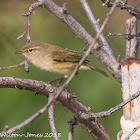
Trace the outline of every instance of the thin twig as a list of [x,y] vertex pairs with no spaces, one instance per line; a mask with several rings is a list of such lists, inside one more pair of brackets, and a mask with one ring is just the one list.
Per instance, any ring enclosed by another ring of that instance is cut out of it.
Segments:
[[[25,16],[26,16],[26,25],[25,32],[16,39],[19,39],[23,37],[26,37],[26,41],[27,43],[31,42],[30,31],[30,18],[31,14],[35,8],[41,6],[42,3],[41,2],[37,2],[37,3],[32,4],[30,7],[28,12],[22,15]],[[25,68],[25,72],[29,72],[29,61],[26,59],[25,58],[24,64]]]
[[[48,109],[48,119],[50,124],[51,130],[53,134],[54,138],[53,136],[54,140],[60,140],[58,138],[57,131],[55,126],[54,115],[54,105],[52,104]],[[49,100],[50,102],[53,98],[53,94],[49,94],[48,102]]]
[[[26,41],[27,43],[31,42],[30,31],[30,21],[31,11],[29,15],[25,15],[27,16],[26,21],[26,25],[25,32],[16,39],[19,39],[23,37],[26,37]],[[25,64],[24,62],[25,66],[24,64],[25,68],[25,72],[29,72],[29,62],[25,57]]]
[[20,64],[11,66],[5,67],[0,67],[0,70],[5,69],[17,68],[23,66],[25,66],[25,61],[21,62]]
[[140,125],[138,125],[138,126],[134,128],[132,132],[125,138],[122,140],[128,140],[140,127]]
[[79,123],[78,119],[75,117],[68,122],[69,129],[68,136],[68,140],[73,140],[74,126],[74,125],[78,125]]
[[140,37],[140,35],[138,34],[127,34],[117,33],[113,33],[109,32],[108,36],[124,36],[125,39],[130,40],[134,38],[135,37]]
[[21,15],[26,16],[26,25],[25,32],[16,39],[19,39],[23,37],[26,37],[26,41],[27,43],[31,42],[30,31],[30,17],[32,13],[35,9],[36,8],[42,6],[42,2],[38,2],[40,1],[37,2],[32,4],[29,8],[28,12],[24,14]]
[[[136,12],[136,13],[140,14],[140,9],[136,7],[124,4],[119,4],[119,3],[115,6],[118,7],[122,10],[127,10]],[[113,5],[113,3],[111,2],[107,3],[106,1],[108,0],[100,0],[104,3],[106,3],[104,4],[108,7],[112,7]]]
[[37,118],[47,110],[47,105],[46,105],[41,109],[39,110],[33,115],[23,122],[12,128],[11,128],[6,131],[1,132],[0,134],[0,138],[6,136],[4,135],[9,134],[18,130],[19,130],[23,127],[30,123]]
[[[96,32],[97,33],[99,32],[100,28],[99,21],[95,19],[97,18],[94,17],[94,15],[91,10],[89,6],[87,1],[85,0],[81,0],[82,5],[90,21],[92,26]],[[102,45],[106,47],[105,48],[103,47],[97,47],[97,50],[101,50],[104,49],[102,50],[109,49],[107,52],[110,52],[114,57],[113,51],[111,50],[109,45],[102,32],[99,37],[99,39]],[[112,57],[112,62],[118,63],[117,69],[119,70],[120,68],[120,62],[119,64],[117,60]],[[101,53],[103,57],[104,58],[106,58],[110,55],[106,56],[106,54],[104,57],[103,53]],[[95,51],[91,51],[91,53],[96,52],[96,49],[93,50]],[[108,68],[108,65],[111,65],[109,64],[105,64]],[[121,81],[121,77],[119,77],[119,81]],[[102,62],[101,59],[100,61]],[[113,65],[115,66],[114,63]],[[96,54],[95,55],[96,57]]]
[[4,67],[0,67],[0,70],[7,69],[16,68],[24,66],[25,68],[25,72],[27,72],[28,74],[29,70],[29,63],[27,59],[24,60],[24,61],[19,64],[11,66]]
[[[25,32],[16,39],[22,39],[20,38],[26,37],[26,41],[27,43],[31,42],[30,31],[30,21],[31,11],[29,15],[26,15],[26,25]],[[25,16],[25,15],[24,14],[24,16]]]
[[[85,0],[80,0],[83,7],[90,21],[92,26],[96,32],[97,34],[99,32],[100,28],[99,22],[97,21],[92,12],[89,6],[87,1]],[[102,32],[99,37],[99,39],[104,46],[109,46]]]
[[140,96],[140,91],[136,92],[138,93],[132,94],[134,95],[130,97],[125,101],[124,101],[118,105],[112,108],[107,111],[96,113],[91,113],[90,116],[83,114],[83,119],[97,118],[102,117],[106,117],[110,115],[120,109],[125,105],[129,103],[131,101],[135,99],[139,96]]
[[68,79],[63,85],[57,92],[57,93],[52,101],[48,102],[48,107],[55,102],[55,101],[58,97],[64,90],[75,76],[78,70],[82,64],[86,59],[90,53],[96,43],[98,38],[99,38],[100,35],[103,31],[105,27],[105,26],[107,23],[115,8],[118,1],[119,0],[115,0],[113,7],[111,9],[107,15],[99,31],[95,37],[95,38],[89,47],[85,54],[80,61],[76,66],[73,72]]

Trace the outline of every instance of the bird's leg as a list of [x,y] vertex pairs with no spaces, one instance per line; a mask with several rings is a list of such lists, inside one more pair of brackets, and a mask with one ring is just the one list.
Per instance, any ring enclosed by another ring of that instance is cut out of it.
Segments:
[[78,74],[78,70],[75,75],[76,77]]
[[64,77],[58,79],[61,81],[58,82],[57,87],[59,87],[60,83],[66,78]]
[[61,82],[65,79],[65,77],[61,77],[61,78],[56,79],[48,82],[48,84],[50,84],[56,81],[59,81],[57,85],[58,86],[59,86]]

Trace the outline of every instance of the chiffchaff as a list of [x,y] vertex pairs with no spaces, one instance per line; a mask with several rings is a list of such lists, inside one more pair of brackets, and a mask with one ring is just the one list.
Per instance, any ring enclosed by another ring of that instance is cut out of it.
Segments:
[[[35,41],[28,43],[19,51],[15,53],[17,54],[21,53],[22,54],[34,65],[42,70],[57,73],[64,75],[65,78],[72,73],[77,63],[80,61],[81,57],[82,56],[77,55],[78,52],[74,51],[70,51],[70,50],[59,47],[54,45],[44,43],[42,42]],[[90,65],[86,59],[85,62],[81,65],[79,69],[82,70],[91,70],[102,73],[103,75],[108,76],[105,72]]]

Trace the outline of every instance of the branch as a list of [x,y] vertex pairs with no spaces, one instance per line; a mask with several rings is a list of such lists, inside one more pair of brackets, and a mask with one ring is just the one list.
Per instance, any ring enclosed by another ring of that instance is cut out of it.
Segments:
[[27,43],[31,42],[30,31],[30,21],[31,11],[29,15],[25,15],[25,14],[22,16],[27,16],[26,21],[26,28],[24,33],[17,38],[17,39],[21,39],[22,37],[26,37],[26,41]]
[[[52,132],[54,136],[54,140],[60,140],[58,138],[56,129],[54,119],[54,105],[51,105],[48,109],[48,118]],[[49,94],[48,102],[52,100],[53,98],[53,93]]]
[[[96,32],[97,34],[99,32],[100,28],[99,22],[96,20],[89,6],[87,1],[85,0],[80,0],[83,7],[89,19],[89,21],[90,21],[92,26]],[[102,32],[99,37],[100,42],[105,46],[108,46],[109,49],[109,45],[106,40]]]
[[[123,4],[119,4],[119,3],[115,6],[118,7],[122,10],[128,10],[130,12],[134,11],[135,12],[139,14],[140,14],[140,9],[129,5]],[[113,3],[111,2],[106,2],[109,0],[102,0],[103,3],[108,7],[112,7],[113,5]]]
[[68,140],[73,140],[73,135],[74,129],[74,125],[78,125],[79,124],[79,120],[75,117],[68,122],[69,127]]
[[[20,38],[26,37],[26,41],[27,43],[31,42],[30,31],[30,18],[31,14],[35,8],[41,6],[41,3],[39,2],[36,3],[31,5],[29,9],[28,13],[22,15],[25,16],[26,16],[26,25],[25,32],[16,39],[22,39]],[[29,70],[29,62],[26,58],[23,65],[24,67],[25,65],[25,72],[27,72],[28,74]],[[19,65],[21,64],[19,64],[18,67],[21,67]],[[12,66],[11,68],[13,68]]]
[[138,125],[138,126],[134,128],[132,132],[124,139],[122,140],[126,140],[130,139],[130,138],[140,127],[140,125]]
[[117,33],[113,33],[109,32],[108,36],[124,36],[125,39],[130,40],[134,38],[135,37],[140,37],[140,35],[138,34],[127,34]]
[[102,117],[106,117],[110,115],[120,109],[125,105],[127,104],[138,97],[139,95],[140,97],[140,91],[134,94],[134,95],[130,97],[125,101],[124,101],[118,105],[113,108],[112,108],[107,111],[102,112],[98,113],[91,113],[89,117],[87,114],[83,114],[83,119],[97,118]]
[[[67,91],[63,91],[60,96],[59,96],[57,100],[59,101],[70,110],[73,112],[80,122],[82,127],[88,131],[95,139],[96,140],[100,140],[104,139],[105,140],[109,140],[109,137],[105,131],[103,127],[98,121],[88,120],[83,120],[82,116],[83,112],[87,114],[89,113],[89,111],[87,107],[86,107],[81,103],[74,97],[73,98],[73,94],[68,93]],[[18,78],[8,77],[0,77],[0,88],[14,88],[19,89],[30,90],[46,96],[47,96],[48,98],[49,94],[53,93],[56,94],[55,92],[58,90],[60,90],[50,85],[45,82],[33,80],[27,79]],[[44,107],[47,108],[47,105]]]
[[0,139],[8,134],[9,134],[16,131],[21,129],[23,127],[30,123],[37,118],[43,113],[47,110],[47,105],[46,105],[41,109],[39,110],[33,115],[23,122],[14,127],[10,129],[7,129],[5,132],[5,130],[2,132],[0,132]]
[[39,1],[31,5],[27,13],[21,15],[26,16],[26,25],[25,32],[16,39],[19,39],[23,37],[26,37],[26,41],[27,43],[31,42],[30,31],[30,17],[32,13],[35,9],[36,8],[42,6],[42,2],[39,2]]
[[0,70],[5,69],[17,68],[20,67],[25,66],[25,61],[21,62],[20,64],[11,66],[5,67],[0,67]]
[[28,74],[29,70],[29,63],[27,59],[24,60],[24,61],[17,65],[10,66],[6,67],[0,67],[0,70],[7,69],[16,68],[24,66],[25,68],[25,72],[27,72]]

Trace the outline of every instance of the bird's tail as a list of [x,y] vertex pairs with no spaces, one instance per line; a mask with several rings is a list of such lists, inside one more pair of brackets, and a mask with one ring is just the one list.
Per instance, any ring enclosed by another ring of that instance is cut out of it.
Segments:
[[107,73],[99,69],[94,67],[87,63],[85,63],[79,68],[82,69],[87,69],[95,71],[100,73],[107,77],[109,76],[106,74]]

